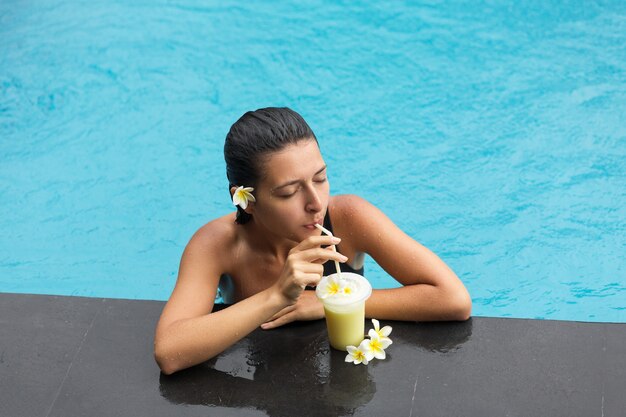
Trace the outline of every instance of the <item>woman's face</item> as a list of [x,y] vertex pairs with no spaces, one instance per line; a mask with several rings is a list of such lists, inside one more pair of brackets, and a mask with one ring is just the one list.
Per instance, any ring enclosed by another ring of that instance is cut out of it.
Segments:
[[315,223],[322,224],[327,209],[329,198],[329,185],[326,173],[326,167],[318,146],[314,139],[299,141],[267,156],[262,167],[263,175],[255,192],[256,202],[252,208],[253,220],[275,234],[299,242],[310,236],[321,234],[314,226]]

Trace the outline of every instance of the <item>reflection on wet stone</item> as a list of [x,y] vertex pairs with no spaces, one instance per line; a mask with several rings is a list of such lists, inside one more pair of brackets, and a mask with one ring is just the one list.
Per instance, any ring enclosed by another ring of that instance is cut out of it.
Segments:
[[271,416],[291,416],[301,414],[305,409],[307,415],[340,415],[349,414],[372,399],[376,390],[367,366],[356,366],[343,360],[347,353],[329,349],[324,322],[299,323],[272,331],[255,331],[251,335],[217,357],[193,368],[168,376],[160,375],[160,394],[172,403],[181,404],[217,406],[263,410]]
[[471,338],[473,323],[471,318],[464,322],[433,322],[411,323],[399,323],[394,325],[394,330],[400,326],[412,326],[412,331],[396,332],[391,336],[395,343],[407,344],[419,347],[432,352],[446,353],[450,353],[459,349]]
[[334,406],[338,409],[343,408],[346,412],[350,413],[360,406],[369,402],[373,397],[376,390],[376,386],[370,375],[368,367],[363,365],[356,365],[345,362],[345,353],[332,350],[331,355],[331,371],[328,383],[323,385],[323,397],[326,402]]
[[[367,366],[344,362],[346,353],[329,348],[325,323],[321,321],[295,323],[272,331],[257,330],[240,342],[210,361],[171,376],[160,375],[160,391],[162,396],[172,403],[181,404],[215,406],[262,411],[271,416],[290,416],[306,414],[307,416],[350,415],[371,403],[376,396],[377,383],[388,383],[392,380],[402,388],[395,394],[404,396],[401,391],[410,397],[416,383],[414,369],[402,365],[412,363],[421,350],[447,355],[459,350],[472,336],[472,320],[461,323],[426,323],[386,322],[394,327],[391,337],[394,343],[387,351],[387,359],[383,361],[375,360]],[[388,406],[392,398],[378,398],[376,407],[382,402]],[[398,355],[399,362],[394,362],[394,355]]]

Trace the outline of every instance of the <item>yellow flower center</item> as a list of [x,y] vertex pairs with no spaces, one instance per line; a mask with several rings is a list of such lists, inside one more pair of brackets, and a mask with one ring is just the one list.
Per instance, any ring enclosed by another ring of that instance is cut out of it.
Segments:
[[370,346],[371,350],[376,351],[382,351],[383,349],[381,344],[379,340],[375,339],[374,339],[370,341]]
[[330,295],[334,295],[338,293],[340,291],[341,287],[338,282],[332,282],[328,284],[327,289],[327,293]]

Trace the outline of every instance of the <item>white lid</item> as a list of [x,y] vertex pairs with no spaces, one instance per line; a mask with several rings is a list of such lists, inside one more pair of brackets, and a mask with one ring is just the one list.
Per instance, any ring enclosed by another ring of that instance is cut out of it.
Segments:
[[371,284],[362,276],[354,273],[346,272],[342,272],[339,280],[336,273],[322,278],[316,288],[316,295],[325,305],[336,306],[343,306],[364,301],[370,297],[372,290]]

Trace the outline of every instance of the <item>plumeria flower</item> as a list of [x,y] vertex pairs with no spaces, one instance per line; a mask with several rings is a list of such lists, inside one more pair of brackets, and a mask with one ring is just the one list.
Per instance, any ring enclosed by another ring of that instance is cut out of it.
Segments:
[[366,344],[363,348],[371,353],[375,358],[380,359],[385,359],[386,357],[385,349],[391,344],[391,340],[387,339],[388,340],[384,340],[374,331],[370,330],[368,334],[370,338],[369,340],[367,339],[364,340],[361,345]]
[[363,363],[365,366],[373,359],[374,355],[369,349],[367,342],[367,340],[363,340],[360,344],[359,347],[349,346],[346,347],[348,354],[345,359],[345,362],[352,362],[356,365]]
[[255,202],[256,200],[252,194],[252,190],[253,192],[255,188],[239,186],[235,191],[233,195],[233,204],[237,206],[238,205],[243,209],[247,208],[249,201]]
[[327,280],[325,288],[323,288],[321,298],[323,299],[336,294],[344,292],[344,288],[341,281],[336,276],[332,276]]
[[390,326],[385,326],[381,329],[380,330],[380,325],[378,320],[372,318],[372,322],[374,326],[374,329],[370,329],[368,333],[368,334],[372,339],[372,334],[377,334],[381,340],[382,341],[388,342],[388,345],[392,344],[392,340],[388,337],[392,331],[392,327]]
[[349,295],[353,293],[354,292],[354,288],[351,285],[347,284],[341,288],[340,291],[341,293],[345,295]]

